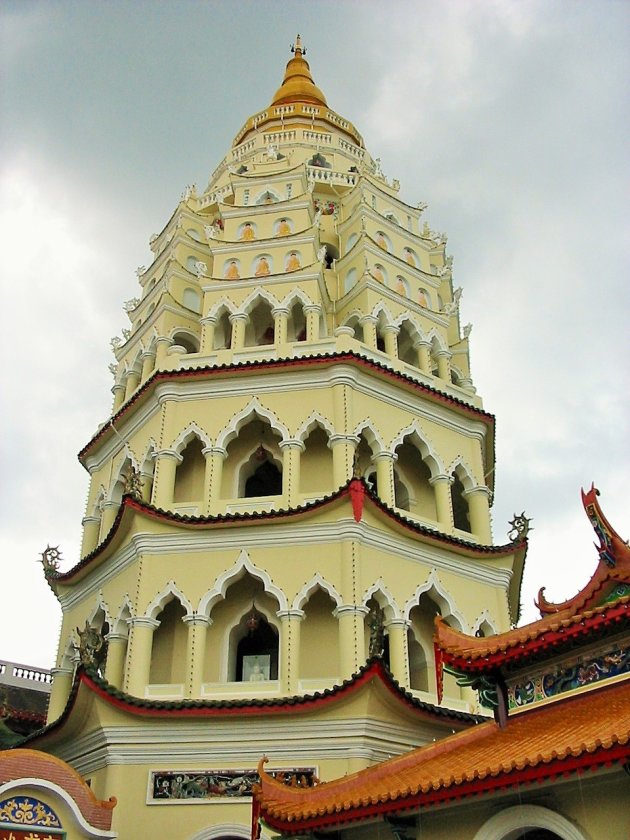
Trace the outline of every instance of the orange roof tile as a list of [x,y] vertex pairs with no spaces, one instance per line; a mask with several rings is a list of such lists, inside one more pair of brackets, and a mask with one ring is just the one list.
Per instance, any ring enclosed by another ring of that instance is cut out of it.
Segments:
[[630,755],[630,683],[626,680],[526,711],[511,717],[503,730],[495,722],[488,722],[346,777],[307,789],[292,788],[268,776],[260,767],[261,783],[255,793],[255,812],[271,827],[291,832],[318,827],[335,825],[384,813],[399,812],[494,789],[627,760]]

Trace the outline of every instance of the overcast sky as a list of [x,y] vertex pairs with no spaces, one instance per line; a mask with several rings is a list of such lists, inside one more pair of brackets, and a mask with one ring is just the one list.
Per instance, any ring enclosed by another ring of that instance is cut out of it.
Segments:
[[61,546],[67,569],[79,560],[80,527],[89,480],[75,457],[111,409],[110,338],[128,323],[121,304],[138,293],[135,268],[150,263],[149,236],[163,228],[187,183],[203,187],[247,116],[267,106],[280,83],[295,33],[302,33],[313,75],[332,108],[354,122],[388,177],[398,178],[407,203],[429,202],[425,217],[433,229],[448,232],[456,286],[463,286],[462,320],[473,323],[471,354],[474,382],[497,421],[496,497],[493,510],[495,543],[506,542],[507,520],[523,510],[534,519],[522,600],[526,619],[537,617],[531,601],[541,584],[554,601],[572,596],[593,572],[597,557],[578,491],[595,480],[610,519],[625,538],[630,534],[628,419],[630,415],[627,198],[630,182],[628,102],[630,3],[609,1],[351,2],[80,2],[3,2],[0,8],[2,78],[0,172],[3,392],[0,539],[0,658],[48,667],[53,665],[61,614],[36,560],[47,543]]

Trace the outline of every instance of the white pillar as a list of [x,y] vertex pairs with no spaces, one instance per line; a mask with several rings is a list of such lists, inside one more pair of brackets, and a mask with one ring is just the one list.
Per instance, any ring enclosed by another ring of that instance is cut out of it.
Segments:
[[250,317],[245,313],[238,312],[230,315],[229,319],[232,326],[232,338],[231,342],[232,350],[239,350],[243,348],[245,343],[245,327]]
[[144,351],[141,356],[142,364],[141,381],[144,382],[152,373],[155,365],[156,353],[151,351]]
[[156,354],[155,369],[162,369],[165,367],[165,363],[168,356],[168,352],[173,342],[168,336],[158,336],[156,340]]
[[397,337],[400,331],[400,328],[391,324],[385,326],[383,329],[385,344],[385,350],[387,354],[393,358],[398,358],[398,350]]
[[[215,447],[204,448],[203,452],[206,457],[210,454],[211,462],[211,475],[208,499],[208,512],[212,515],[217,515],[220,511],[221,488],[222,480],[223,465],[227,455],[227,450],[223,447]],[[207,476],[208,464],[206,461],[206,478]]]
[[451,353],[447,350],[439,350],[436,354],[438,369],[438,377],[448,382],[451,382],[450,371],[450,365]]
[[283,454],[283,499],[285,504],[289,507],[294,507],[298,505],[299,501],[300,473],[300,455],[305,449],[305,445],[302,441],[295,439],[290,439],[279,442],[279,446]]
[[287,344],[287,327],[289,310],[285,307],[278,307],[271,310],[274,321],[274,342],[276,347]]
[[446,532],[451,532],[453,528],[453,519],[450,487],[453,482],[452,476],[442,474],[429,479],[430,483],[434,488],[435,492],[436,512],[438,522]]
[[173,504],[176,469],[178,464],[182,462],[182,456],[173,450],[163,450],[155,453],[156,461],[153,486],[153,505],[163,509],[167,509]]
[[333,614],[339,621],[339,641],[341,678],[346,679],[356,672],[366,661],[364,619],[369,611],[366,607],[350,604],[343,604],[336,608]]
[[186,696],[197,699],[201,698],[201,688],[203,681],[203,672],[205,660],[205,654],[207,631],[212,622],[207,616],[197,614],[183,616],[183,622],[188,627],[187,648],[187,675]]
[[414,342],[413,346],[418,355],[418,366],[421,371],[426,374],[432,374],[431,366],[430,346],[430,342],[423,339]]
[[87,516],[82,519],[83,531],[83,536],[81,552],[81,556],[84,557],[90,553],[98,545],[101,518],[97,516]]
[[278,611],[277,615],[282,621],[279,671],[283,693],[290,695],[297,694],[299,689],[300,667],[300,625],[305,615],[303,610],[290,609]]
[[207,355],[213,352],[214,338],[215,330],[218,320],[216,316],[208,315],[201,319],[201,329],[200,354]]
[[112,413],[116,413],[121,406],[124,402],[125,396],[125,387],[121,382],[117,382],[111,389],[114,396],[114,400],[113,404]]
[[377,318],[371,315],[365,315],[360,319],[360,323],[363,329],[364,339],[364,343],[374,350],[377,350],[377,333],[376,328],[378,320]]
[[320,315],[320,309],[319,305],[313,304],[304,306],[304,310],[306,321],[306,338],[307,342],[314,342],[320,339],[319,321]]
[[134,392],[137,388],[140,382],[140,372],[136,370],[130,370],[127,375],[126,385],[125,390],[125,400],[129,399]]
[[61,667],[52,669],[52,678],[53,678],[47,713],[47,723],[49,724],[57,720],[63,712],[67,703],[72,685],[74,670],[72,667]]
[[478,538],[480,542],[486,545],[492,545],[492,540],[490,514],[490,508],[489,504],[491,491],[487,486],[480,485],[469,490],[464,491],[464,495],[468,502],[469,514],[469,519],[472,533]]
[[409,687],[410,678],[408,668],[408,648],[407,644],[408,630],[410,623],[408,620],[401,618],[391,620],[385,624],[389,639],[389,647],[390,669],[396,680],[404,687]]
[[145,697],[146,687],[149,682],[150,674],[153,634],[155,630],[161,624],[158,620],[142,616],[128,620],[131,632],[128,648],[128,664],[126,676],[126,692],[135,697]]
[[378,496],[385,504],[391,507],[395,506],[394,472],[393,465],[397,458],[397,454],[386,451],[381,451],[372,457],[372,462],[376,464],[377,487]]
[[359,442],[359,438],[355,435],[334,434],[330,436],[328,444],[332,451],[333,457],[333,477],[335,487],[339,487],[345,484],[352,476],[355,449]]
[[102,515],[99,539],[102,541],[110,531],[113,525],[120,506],[121,505],[117,502],[109,500],[102,504]]
[[126,633],[109,632],[106,637],[108,643],[106,664],[105,669],[105,678],[109,683],[117,688],[122,689],[123,684],[124,668],[128,641],[128,637]]

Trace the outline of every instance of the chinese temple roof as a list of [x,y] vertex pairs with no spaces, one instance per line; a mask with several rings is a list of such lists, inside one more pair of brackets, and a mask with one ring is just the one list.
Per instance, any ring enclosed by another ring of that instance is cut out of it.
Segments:
[[564,650],[586,640],[593,640],[625,628],[630,624],[630,549],[604,517],[597,498],[597,492],[593,486],[588,493],[582,493],[584,507],[600,541],[598,548],[600,557],[598,565],[591,579],[577,596],[561,604],[554,605],[544,601],[543,618],[529,624],[492,636],[479,638],[462,633],[450,627],[437,616],[435,627],[436,658],[460,671],[490,671],[545,657],[553,650]]
[[413,713],[437,723],[443,723],[451,733],[453,727],[460,728],[476,724],[486,719],[477,715],[453,710],[421,701],[402,688],[380,658],[373,658],[354,675],[337,686],[310,694],[271,698],[254,698],[193,700],[187,699],[166,701],[135,697],[122,691],[94,673],[80,667],[77,671],[67,704],[61,716],[46,727],[26,738],[22,743],[30,742],[60,728],[70,717],[82,687],[111,705],[133,715],[157,718],[205,718],[209,717],[262,715],[309,712],[313,709],[343,700],[363,689],[372,688],[382,691]]
[[55,583],[69,584],[82,575],[95,560],[110,546],[121,530],[125,516],[134,512],[144,516],[196,530],[254,524],[286,518],[296,518],[337,503],[350,503],[355,521],[359,522],[363,518],[364,508],[369,507],[409,533],[416,534],[437,545],[448,545],[463,555],[471,557],[508,557],[515,554],[517,561],[513,579],[520,582],[527,544],[524,540],[501,546],[486,546],[470,541],[446,534],[407,518],[396,510],[387,506],[370,488],[363,479],[354,478],[333,493],[318,500],[295,508],[269,511],[221,514],[214,516],[189,516],[161,509],[128,495],[123,497],[119,510],[110,531],[102,542],[71,569],[65,572],[54,571],[47,574],[48,583],[54,588]]
[[493,722],[487,722],[357,773],[304,790],[290,787],[266,774],[260,763],[261,786],[255,792],[254,818],[260,817],[269,826],[286,834],[342,825],[348,822],[421,808],[495,790],[558,777],[619,762],[627,762],[630,755],[630,695],[626,681],[573,696],[563,702],[534,707],[510,718],[505,729]]

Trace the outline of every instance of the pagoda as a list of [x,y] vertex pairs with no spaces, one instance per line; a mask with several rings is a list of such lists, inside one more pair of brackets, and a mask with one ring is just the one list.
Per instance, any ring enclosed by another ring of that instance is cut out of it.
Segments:
[[162,231],[150,239],[152,260],[137,271],[140,292],[123,306],[130,322],[113,341],[113,412],[78,454],[90,477],[81,558],[65,572],[52,548],[42,554],[46,576],[64,612],[46,727],[24,745],[60,759],[81,775],[111,822],[108,836],[131,837],[140,822],[149,836],[226,839],[249,836],[251,794],[260,754],[268,755],[270,772],[300,786],[349,774],[479,723],[476,693],[449,673],[437,680],[433,631],[437,615],[455,632],[483,637],[508,630],[518,619],[521,576],[527,545],[526,528],[517,528],[506,545],[493,545],[490,513],[494,476],[494,422],[473,385],[469,357],[469,326],[460,324],[460,298],[444,236],[422,219],[425,206],[403,202],[398,181],[388,179],[353,124],[332,110],[315,84],[298,35],[281,84],[267,108],[248,118],[202,192],[188,187]]

